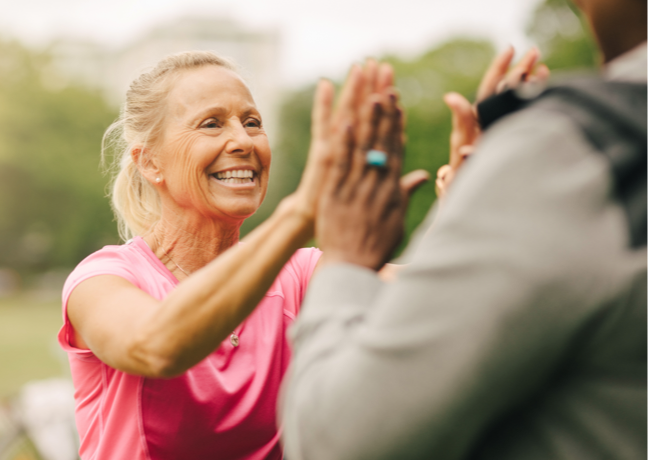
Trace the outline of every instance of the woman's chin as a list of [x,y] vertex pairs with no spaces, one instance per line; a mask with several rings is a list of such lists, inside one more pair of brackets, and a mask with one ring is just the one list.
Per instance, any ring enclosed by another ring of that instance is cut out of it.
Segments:
[[217,219],[223,220],[242,221],[252,216],[257,211],[260,206],[261,202],[260,200],[242,200],[240,199],[235,202],[223,203],[220,199],[218,203],[214,203],[211,207],[214,211],[213,216]]
[[259,185],[257,180],[248,184],[233,183],[229,184],[214,180],[210,188],[211,195],[210,200],[210,207],[222,218],[228,218],[238,220],[243,220],[253,215],[259,208],[265,196],[265,190]]

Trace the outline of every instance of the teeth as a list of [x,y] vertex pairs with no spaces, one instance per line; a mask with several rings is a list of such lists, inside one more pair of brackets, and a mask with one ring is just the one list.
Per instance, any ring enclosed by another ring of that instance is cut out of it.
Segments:
[[251,170],[247,169],[245,170],[232,170],[221,172],[215,173],[215,177],[220,180],[234,178],[243,178],[252,179],[255,173]]
[[220,182],[224,183],[235,184],[239,184],[252,183],[254,179],[250,178],[227,178],[225,179],[219,179]]

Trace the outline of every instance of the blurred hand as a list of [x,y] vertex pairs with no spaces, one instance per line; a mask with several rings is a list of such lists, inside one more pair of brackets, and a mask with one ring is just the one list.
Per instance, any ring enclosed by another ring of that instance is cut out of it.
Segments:
[[[401,178],[403,142],[403,113],[394,88],[385,88],[371,94],[365,93],[365,99],[353,121],[347,120],[343,129],[337,130],[332,140],[339,148],[332,149],[334,154],[318,206],[316,225],[316,234],[320,248],[324,251],[321,264],[340,262],[350,263],[377,270],[385,264],[402,238],[404,230],[404,216],[410,194],[428,178],[426,171],[416,171]],[[387,153],[388,159],[385,168],[366,164],[366,154],[371,148]],[[391,68],[383,65],[378,73],[385,72],[391,73]]]
[[[283,205],[296,207],[300,212],[314,223],[317,203],[327,172],[332,164],[336,149],[345,148],[339,144],[340,133],[349,127],[354,130],[358,122],[360,108],[373,95],[382,94],[393,86],[393,72],[390,66],[379,65],[375,60],[368,60],[364,67],[353,65],[341,92],[337,107],[333,110],[333,104],[335,93],[332,83],[326,79],[320,81],[315,92],[311,126],[311,141],[306,166],[296,193],[290,196]],[[331,142],[338,138],[338,143]]]
[[538,48],[532,47],[514,67],[510,67],[514,54],[514,47],[509,47],[503,52],[496,56],[484,75],[478,89],[475,105],[473,105],[459,93],[449,93],[445,95],[444,100],[452,112],[452,130],[450,138],[450,153],[449,164],[443,166],[437,171],[436,186],[437,196],[441,198],[445,195],[458,170],[472,153],[475,144],[481,133],[475,107],[479,103],[492,96],[508,89],[513,89],[525,82],[543,82],[547,80],[550,73],[548,68],[543,64],[536,64],[540,56]]

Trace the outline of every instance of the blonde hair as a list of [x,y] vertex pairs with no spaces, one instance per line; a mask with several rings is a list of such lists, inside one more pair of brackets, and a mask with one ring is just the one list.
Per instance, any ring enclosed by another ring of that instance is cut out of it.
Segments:
[[189,51],[167,56],[151,69],[143,73],[132,82],[126,94],[126,101],[117,120],[105,132],[102,141],[102,160],[105,165],[108,149],[116,151],[110,169],[114,171],[110,188],[111,205],[116,218],[120,237],[125,241],[135,236],[147,233],[160,220],[161,204],[157,190],[141,174],[133,160],[131,154],[134,147],[139,144],[143,148],[154,145],[160,137],[166,97],[181,71],[211,65],[223,67],[238,74],[238,70],[232,61],[207,51]]

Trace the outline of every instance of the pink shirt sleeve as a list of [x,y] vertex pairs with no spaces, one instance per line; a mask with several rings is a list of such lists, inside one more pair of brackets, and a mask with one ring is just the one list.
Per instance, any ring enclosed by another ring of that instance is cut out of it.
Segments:
[[80,263],[72,272],[68,277],[64,285],[62,295],[63,325],[58,335],[58,340],[61,347],[67,352],[72,353],[81,357],[90,357],[94,356],[90,350],[77,348],[72,345],[71,339],[74,333],[73,328],[69,320],[67,313],[67,304],[70,296],[74,289],[82,282],[92,277],[102,275],[112,275],[119,276],[139,287],[139,282],[133,270],[133,265],[127,258],[123,251],[117,251],[111,248],[119,248],[119,246],[108,246],[89,256]]
[[[283,291],[286,296],[286,308],[289,314],[296,317],[299,312],[300,307],[307,290],[308,284],[322,253],[318,248],[304,248],[298,250],[289,261],[284,268],[284,272],[287,276],[281,280],[284,285]],[[293,285],[288,287],[286,283]]]

